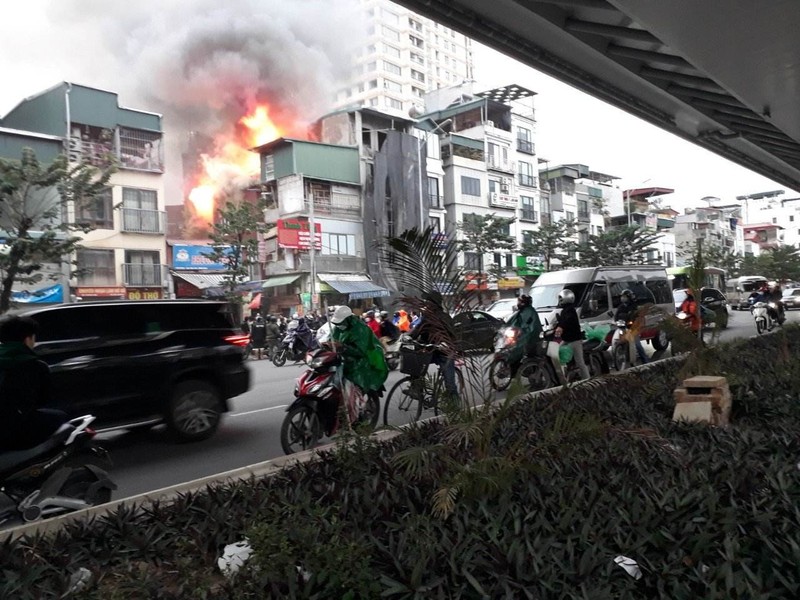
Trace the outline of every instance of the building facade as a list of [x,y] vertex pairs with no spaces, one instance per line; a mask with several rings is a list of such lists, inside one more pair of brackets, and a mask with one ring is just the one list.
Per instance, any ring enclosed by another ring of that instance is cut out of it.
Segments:
[[362,0],[362,6],[367,29],[364,47],[354,60],[352,77],[338,93],[336,103],[338,107],[363,106],[394,115],[408,116],[412,107],[422,108],[425,93],[438,88],[451,86],[471,78],[473,66],[471,40],[462,34],[386,0]]
[[163,131],[160,114],[120,107],[116,93],[65,82],[22,101],[2,119],[2,127],[56,138],[72,164],[82,163],[104,168],[114,162],[118,167],[105,192],[90,206],[69,206],[64,220],[93,228],[86,234],[75,257],[80,274],[69,281],[72,295],[78,298],[108,298],[151,299],[164,297],[167,281],[165,263],[165,219]]

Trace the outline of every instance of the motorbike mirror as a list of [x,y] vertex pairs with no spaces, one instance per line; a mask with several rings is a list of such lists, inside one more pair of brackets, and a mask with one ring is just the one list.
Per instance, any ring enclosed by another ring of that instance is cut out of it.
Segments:
[[702,299],[702,302],[713,302],[714,300],[714,298],[712,297],[707,297]]
[[610,310],[606,312],[609,317],[613,317],[613,312],[614,311]]

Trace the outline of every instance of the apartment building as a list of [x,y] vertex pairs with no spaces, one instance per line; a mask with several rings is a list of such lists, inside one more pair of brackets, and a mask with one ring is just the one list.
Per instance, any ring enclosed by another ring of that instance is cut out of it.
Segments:
[[[741,221],[741,207],[736,205],[691,208],[686,210],[684,214],[676,216],[675,233],[676,243],[680,254],[682,249],[695,247],[698,240],[702,240],[706,246],[715,246],[726,250],[732,253],[742,255],[746,252],[745,245],[744,232]],[[686,256],[682,256],[678,262],[678,267],[686,263]]]
[[75,258],[82,274],[68,281],[72,295],[79,298],[109,298],[150,299],[163,297],[166,283],[165,268],[165,219],[163,134],[161,116],[156,113],[121,107],[116,93],[67,82],[63,82],[21,102],[2,119],[0,126],[32,136],[44,136],[60,145],[59,152],[67,152],[72,163],[85,163],[103,168],[113,160],[119,165],[105,193],[90,207],[69,207],[66,221],[90,225],[94,229],[85,235]]
[[352,77],[337,94],[336,107],[365,106],[390,114],[407,116],[414,106],[421,110],[425,93],[438,88],[450,86],[472,78],[473,65],[471,40],[462,34],[386,0],[363,0],[362,5],[367,29],[364,46],[354,60]]
[[[800,198],[781,198],[785,191],[774,191],[736,197],[741,206],[742,220],[745,227],[759,226],[761,231],[775,230],[769,234],[770,243],[778,243],[795,247],[800,247]],[[755,238],[749,240],[745,239],[745,253],[758,254],[763,247]],[[762,237],[767,234],[760,234],[757,238]]]

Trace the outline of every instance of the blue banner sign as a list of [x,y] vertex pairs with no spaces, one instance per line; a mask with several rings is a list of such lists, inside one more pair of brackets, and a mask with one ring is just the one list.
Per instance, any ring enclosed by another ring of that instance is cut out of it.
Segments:
[[18,291],[12,291],[11,300],[16,303],[63,303],[64,299],[63,288],[61,284],[57,284],[33,291],[26,290]]
[[[177,244],[173,246],[172,265],[173,269],[178,270],[210,270],[221,271],[226,270],[226,266],[224,262],[212,262],[208,255],[212,254],[214,250],[211,246],[203,245],[195,245]],[[229,251],[230,247],[225,250]]]

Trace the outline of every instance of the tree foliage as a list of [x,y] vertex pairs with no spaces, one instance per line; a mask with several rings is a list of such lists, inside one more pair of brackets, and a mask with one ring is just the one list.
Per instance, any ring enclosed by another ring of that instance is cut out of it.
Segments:
[[761,275],[769,279],[779,281],[800,281],[800,249],[790,246],[780,246],[768,250],[757,256],[746,256],[741,263],[741,275]]
[[[721,268],[727,273],[728,277],[735,277],[741,275],[742,257],[738,254],[734,253],[730,249],[718,244],[704,244],[703,248],[703,252],[706,265]],[[687,265],[691,267],[696,248],[695,244],[687,242],[679,246],[677,250],[677,254],[682,257]]]
[[223,279],[223,286],[226,298],[230,301],[240,303],[243,299],[236,289],[249,278],[250,268],[258,262],[258,244],[257,233],[264,231],[262,204],[254,204],[241,199],[226,201],[223,207],[217,209],[217,219],[209,236],[212,242],[212,252],[206,254],[210,261],[225,264],[225,273]]
[[0,232],[5,241],[0,257],[0,314],[10,309],[12,289],[17,282],[29,284],[39,282],[45,277],[41,270],[45,264],[75,264],[71,256],[79,246],[81,239],[77,232],[86,233],[94,228],[85,223],[78,223],[68,217],[77,213],[79,208],[90,208],[104,190],[115,167],[101,170],[85,164],[71,165],[66,155],[59,155],[48,165],[41,164],[32,149],[24,148],[20,160],[0,160]]
[[516,247],[516,240],[509,232],[510,225],[517,220],[513,217],[500,217],[493,213],[489,215],[472,215],[461,222],[458,226],[461,236],[457,246],[463,252],[473,252],[477,254],[478,258],[477,281],[479,282],[478,289],[484,280],[484,274],[487,270],[484,265],[484,255],[491,252],[502,251],[514,251]]
[[590,266],[636,264],[647,264],[647,258],[646,253],[659,238],[660,234],[652,230],[636,226],[627,226],[606,230],[596,235],[590,235],[588,241],[577,245],[578,257],[576,266]]
[[572,220],[563,220],[543,225],[537,230],[530,232],[528,240],[522,245],[521,251],[523,255],[533,257],[541,257],[546,271],[550,271],[554,261],[567,262],[570,252],[576,248],[575,242],[571,241],[577,230],[577,223]]

